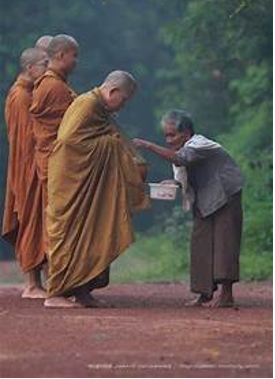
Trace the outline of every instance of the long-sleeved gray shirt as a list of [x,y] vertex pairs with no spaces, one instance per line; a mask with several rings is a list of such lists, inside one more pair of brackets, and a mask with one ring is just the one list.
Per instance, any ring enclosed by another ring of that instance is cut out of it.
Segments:
[[[205,138],[209,143],[196,147],[196,144],[188,143],[178,150],[176,154],[177,160],[176,164],[180,166],[184,165],[187,169],[188,176],[188,180],[194,191],[195,197],[195,207],[199,210],[203,217],[210,215],[222,207],[229,201],[231,197],[242,189],[244,181],[240,169],[228,152],[221,146],[212,141]],[[210,143],[214,145],[211,147]]]

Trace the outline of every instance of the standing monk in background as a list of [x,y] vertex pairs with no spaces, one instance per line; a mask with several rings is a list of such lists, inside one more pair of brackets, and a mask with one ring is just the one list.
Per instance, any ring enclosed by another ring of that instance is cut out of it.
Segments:
[[40,49],[45,52],[48,53],[48,49],[49,45],[51,42],[54,36],[46,35],[41,37],[36,41],[35,46],[36,48]]
[[[133,147],[129,146],[125,137],[120,131],[111,114],[120,110],[135,92],[136,82],[129,73],[122,71],[111,72],[101,86],[78,97],[71,105],[64,116],[49,162],[49,203],[47,211],[47,229],[49,240],[49,249],[48,253],[49,273],[47,288],[49,298],[45,300],[45,306],[52,307],[99,306],[90,293],[93,289],[105,286],[109,283],[109,266],[134,240],[131,224],[131,215],[134,210],[143,209],[148,206],[148,199],[144,191],[144,186],[138,166],[139,157],[135,156]],[[69,301],[68,296],[76,297],[76,303]]]
[[[8,93],[5,106],[5,117],[8,130],[9,153],[8,168],[8,174],[2,234],[3,238],[14,245],[16,249],[16,255],[23,272],[27,274],[29,282],[21,297],[40,298],[45,296],[45,292],[42,288],[41,278],[40,274],[42,264],[45,258],[42,242],[41,228],[39,230],[39,220],[24,217],[24,213],[32,208],[36,199],[33,198],[31,202],[26,202],[30,188],[31,179],[35,171],[33,128],[32,121],[30,114],[30,107],[32,100],[32,92],[35,80],[39,78],[45,71],[47,66],[47,57],[45,53],[38,49],[34,48],[29,48],[22,53],[20,60],[22,71]],[[31,240],[35,243],[30,246],[27,242]]]
[[65,112],[76,96],[75,92],[67,85],[67,77],[74,69],[77,63],[78,45],[73,37],[66,35],[58,35],[53,37],[48,47],[47,51],[49,59],[48,69],[40,79],[36,81],[33,93],[33,102],[30,110],[34,121],[35,153],[37,168],[38,179],[41,187],[43,202],[42,206],[43,212],[43,216],[45,249],[47,252],[47,240],[45,232],[45,211],[47,204],[48,159],[58,132],[61,121]]

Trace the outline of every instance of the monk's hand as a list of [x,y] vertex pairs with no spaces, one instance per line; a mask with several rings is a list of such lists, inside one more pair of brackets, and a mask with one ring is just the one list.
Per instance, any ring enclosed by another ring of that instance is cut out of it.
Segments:
[[136,138],[132,140],[134,141],[133,142],[136,147],[143,147],[148,149],[150,147],[151,143],[151,142],[141,139]]

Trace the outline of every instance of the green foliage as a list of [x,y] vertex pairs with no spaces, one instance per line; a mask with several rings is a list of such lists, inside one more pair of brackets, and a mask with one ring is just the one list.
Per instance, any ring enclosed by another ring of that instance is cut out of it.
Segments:
[[112,274],[111,276],[112,282],[121,283],[126,283],[143,281],[150,282],[156,282],[181,281],[188,278],[189,256],[189,247],[185,244],[180,245],[175,244],[173,238],[169,238],[168,232],[167,234],[139,235],[137,237],[137,242],[124,254],[116,260],[112,266]]
[[250,251],[245,254],[241,255],[240,263],[241,267],[241,278],[244,280],[264,280],[272,277],[273,273],[272,265],[273,265],[272,255],[270,253],[266,253],[261,255],[255,254]]
[[[221,142],[241,166],[246,180],[246,185],[243,193],[244,211],[244,229],[243,248],[241,260],[243,277],[260,279],[271,276],[272,256],[272,73],[273,24],[271,0],[136,0],[124,0],[49,0],[42,2],[35,0],[14,0],[10,2],[0,1],[0,9],[4,15],[0,24],[0,67],[2,75],[0,86],[0,100],[2,105],[7,91],[18,71],[18,59],[22,50],[32,45],[40,35],[64,33],[71,34],[79,41],[80,47],[79,65],[72,79],[76,91],[83,92],[98,84],[110,70],[119,68],[128,70],[136,76],[139,82],[139,92],[121,115],[120,121],[130,135],[163,143],[158,124],[159,117],[170,108],[184,108],[193,115],[198,133],[203,133]],[[188,247],[191,228],[190,216],[177,207],[173,210],[170,205],[160,202],[153,204],[152,209],[137,217],[136,224],[143,233],[139,237],[136,245],[115,264],[114,274],[119,271],[124,278],[140,280],[166,280],[179,279],[188,266]],[[1,202],[4,196],[7,147],[3,116],[3,107],[0,108],[1,126],[0,172]],[[169,178],[169,166],[156,157],[145,154],[151,165],[149,182]],[[1,245],[0,255],[9,254],[7,248]],[[151,229],[150,233],[144,233],[145,229]]]
[[[223,0],[192,0],[181,3],[180,11],[171,24],[165,25],[162,29],[162,34],[166,43],[174,52],[175,58],[169,67],[158,72],[161,88],[159,95],[161,106],[158,110],[160,114],[165,108],[180,107],[186,108],[192,113],[197,123],[197,131],[202,132],[222,142],[242,168],[246,182],[243,195],[244,201],[244,226],[242,260],[243,265],[242,272],[245,277],[262,278],[271,276],[272,260],[272,198],[273,194],[272,181],[272,14],[272,0],[235,0],[231,1]],[[173,7],[179,6],[179,2],[173,1]],[[173,233],[173,238],[177,239],[177,233]],[[262,263],[263,267],[257,265]]]
[[[80,48],[78,68],[70,79],[75,90],[79,93],[87,91],[100,83],[111,70],[118,69],[128,70],[135,75],[139,83],[139,91],[128,106],[121,112],[120,122],[127,132],[134,137],[140,136],[154,139],[158,138],[154,109],[156,101],[155,96],[155,71],[162,67],[168,56],[167,50],[159,39],[157,32],[159,26],[166,22],[167,16],[163,8],[164,0],[129,0],[125,7],[125,0],[106,1],[96,0],[50,0],[44,1],[30,0],[26,1],[14,0],[10,2],[0,1],[0,11],[3,16],[0,25],[0,67],[1,71],[0,94],[0,144],[0,214],[2,219],[4,194],[6,178],[6,167],[8,151],[6,129],[4,122],[4,99],[19,70],[19,58],[22,50],[33,45],[40,36],[47,34],[53,35],[61,33],[71,34],[78,40]],[[154,218],[154,212],[146,214],[146,220],[141,217],[137,226],[140,231]],[[162,175],[163,164],[159,161],[152,166],[151,175]],[[0,240],[0,258],[10,256],[10,249]],[[156,13],[156,4],[159,9]]]

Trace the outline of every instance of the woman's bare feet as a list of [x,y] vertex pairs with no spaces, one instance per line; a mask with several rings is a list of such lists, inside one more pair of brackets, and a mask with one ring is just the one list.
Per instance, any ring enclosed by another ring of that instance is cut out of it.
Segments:
[[60,296],[55,296],[57,297],[52,297],[45,300],[44,305],[45,307],[52,308],[82,308],[83,306],[77,302],[70,301],[70,300],[64,297]]
[[234,301],[232,287],[232,282],[228,281],[224,281],[222,284],[221,288],[221,292],[217,299],[216,299],[212,302],[208,304],[206,304],[206,307],[213,308],[221,308],[234,307]]
[[196,297],[196,298],[186,302],[185,305],[185,306],[190,307],[201,306],[206,303],[210,302],[212,300],[212,296],[202,294]]
[[219,297],[212,302],[208,304],[204,305],[207,307],[212,308],[223,308],[234,307],[234,305],[235,305],[233,296],[225,296],[221,294]]
[[41,287],[33,287],[29,286],[25,288],[22,294],[22,298],[37,299],[45,299],[46,297],[46,291]]

